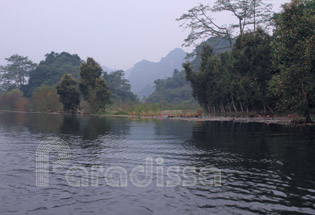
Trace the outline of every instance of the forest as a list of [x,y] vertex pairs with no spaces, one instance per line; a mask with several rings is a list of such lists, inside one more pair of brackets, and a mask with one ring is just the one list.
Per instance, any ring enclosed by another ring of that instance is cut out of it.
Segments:
[[[314,112],[315,104],[315,2],[311,0],[293,0],[287,4],[283,5],[281,13],[272,13],[270,4],[266,4],[261,0],[251,1],[255,5],[246,5],[243,1],[234,2],[226,0],[217,0],[212,7],[200,4],[178,18],[182,28],[189,29],[190,33],[184,42],[184,46],[198,44],[193,53],[188,54],[182,71],[175,70],[171,78],[155,80],[155,92],[145,100],[141,100],[131,91],[131,87],[122,70],[108,73],[92,58],[83,61],[78,55],[65,52],[59,53],[52,52],[45,55],[45,59],[37,65],[27,57],[16,54],[6,58],[7,64],[0,67],[0,110],[9,110],[43,112],[95,113],[100,113],[115,109],[131,111],[140,105],[151,107],[156,105],[161,109],[197,109],[201,107],[205,113],[223,114],[230,113],[249,113],[270,114],[297,113],[304,117],[306,122],[312,122],[311,116]],[[229,11],[234,14],[238,24],[219,26],[207,13]]]

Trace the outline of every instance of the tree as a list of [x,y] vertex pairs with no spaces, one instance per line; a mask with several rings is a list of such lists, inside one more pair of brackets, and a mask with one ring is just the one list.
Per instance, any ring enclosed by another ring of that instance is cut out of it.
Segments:
[[137,102],[137,98],[135,94],[131,92],[131,87],[128,80],[124,78],[125,73],[121,70],[120,70],[110,73],[104,72],[103,77],[105,80],[110,90],[113,102],[118,102],[122,101],[124,102],[128,101],[133,102]]
[[84,60],[81,64],[80,69],[80,74],[81,78],[79,86],[84,99],[89,102],[90,106],[90,112],[95,113],[105,108],[106,105],[110,103],[109,99],[111,94],[106,83],[104,79],[100,77],[102,73],[102,69],[100,65],[92,58],[87,58],[87,59],[86,63]]
[[71,74],[68,73],[68,74],[63,75],[63,76],[60,82],[57,86],[57,93],[59,96],[59,100],[63,105],[64,111],[66,112],[70,111],[73,113],[75,113],[80,103],[80,93],[78,89],[77,88],[77,81],[73,78]]
[[5,91],[16,88],[20,89],[27,84],[27,82],[30,72],[35,69],[37,65],[30,60],[26,57],[15,54],[10,57],[5,59],[7,61],[7,65],[0,68],[0,82],[2,86],[1,88]]
[[76,54],[72,55],[66,52],[58,53],[52,52],[45,55],[45,60],[41,61],[36,69],[30,72],[29,84],[22,88],[25,96],[31,97],[34,90],[42,85],[52,86],[58,83],[64,74],[69,73],[75,78],[78,79],[80,70],[79,69],[81,61],[80,57]]
[[7,110],[24,111],[28,111],[29,109],[29,100],[23,97],[23,93],[19,90],[17,89],[13,89],[13,90],[0,94],[0,109],[3,110]]
[[94,109],[96,112],[101,110],[105,108],[106,106],[106,104],[110,104],[111,103],[110,98],[111,94],[107,85],[104,79],[100,77],[96,79],[95,84],[95,88],[93,94],[96,96],[95,103],[94,107],[95,106],[92,110]]
[[160,103],[163,101],[167,102],[169,104],[177,107],[189,104],[191,106],[196,106],[196,103],[194,99],[191,94],[192,94],[192,90],[190,84],[185,78],[185,72],[183,71],[179,71],[175,69],[173,73],[173,76],[165,79],[159,79],[155,81],[154,82],[155,86],[155,90],[153,94],[148,97],[146,101],[149,103]]
[[273,74],[272,61],[272,57],[271,36],[259,28],[256,33],[252,32],[246,33],[237,38],[232,50],[232,55],[234,60],[233,67],[234,78],[237,80],[237,87],[235,90],[237,93],[241,108],[252,109],[264,109],[264,112],[271,109],[268,104],[267,97],[268,83]]
[[[254,32],[256,29],[256,25],[263,24],[267,23],[271,16],[271,12],[272,4],[266,4],[261,0],[216,0],[214,6],[205,5],[201,4],[189,10],[188,13],[182,15],[177,21],[181,21],[184,23],[180,26],[186,29],[190,29],[190,33],[184,42],[184,45],[189,46],[200,39],[203,40],[207,39],[211,37],[216,37],[226,39],[229,41],[231,48],[233,44],[233,38],[236,36],[233,32],[235,28],[239,29],[238,31],[238,35],[241,35],[245,32],[246,28],[252,25],[254,26]],[[237,23],[231,23],[227,25],[221,25],[217,24],[211,14],[217,12],[229,12],[237,19]]]
[[206,43],[203,43],[202,52],[201,50],[200,56],[201,62],[199,71],[195,72],[192,70],[191,66],[188,62],[183,65],[186,73],[186,78],[191,84],[193,90],[192,94],[194,98],[196,98],[199,103],[206,111],[211,112],[216,112],[215,108],[219,103],[220,98],[218,98],[218,92],[219,90],[218,85],[218,81],[220,78],[220,72],[219,68],[220,62],[219,56],[215,55],[214,51],[212,47]]
[[292,2],[283,6],[283,12],[281,13],[276,21],[276,27],[275,36],[276,40],[274,45],[275,55],[275,65],[280,72],[274,76],[270,84],[270,90],[277,99],[276,106],[277,104],[278,109],[289,109],[294,111],[298,111],[303,114],[307,122],[311,122],[310,114],[310,110],[315,104],[315,66],[314,59],[315,29],[314,25],[315,21],[315,6],[314,1],[308,0],[293,0]]
[[56,87],[52,86],[42,85],[34,90],[34,91],[31,98],[31,104],[32,110],[40,112],[58,112],[62,111],[62,105],[59,100],[59,96],[57,93]]

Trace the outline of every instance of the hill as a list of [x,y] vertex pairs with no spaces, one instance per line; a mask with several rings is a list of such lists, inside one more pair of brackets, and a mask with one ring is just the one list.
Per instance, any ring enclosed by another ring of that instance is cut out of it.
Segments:
[[186,58],[186,54],[181,48],[176,48],[170,52],[167,56],[163,58],[158,62],[151,62],[146,60],[142,60],[141,62],[135,64],[134,67],[125,72],[130,74],[128,78],[131,85],[131,90],[139,96],[139,98],[144,96],[148,97],[153,90],[143,90],[149,88],[153,86],[155,80],[159,79],[163,79],[172,76],[173,71],[176,69],[181,70],[182,68],[182,64],[184,61],[185,56]]

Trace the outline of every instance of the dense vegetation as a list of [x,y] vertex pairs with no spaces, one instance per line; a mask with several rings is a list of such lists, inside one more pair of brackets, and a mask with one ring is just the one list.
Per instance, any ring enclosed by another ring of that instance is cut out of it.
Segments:
[[119,103],[124,102],[122,103],[129,102],[135,103],[137,102],[137,98],[135,94],[131,92],[131,87],[127,79],[124,78],[125,73],[121,70],[119,70],[111,73],[103,72],[103,77],[108,85],[109,89],[111,93],[111,99],[113,103]]
[[51,52],[45,56],[45,60],[41,61],[37,67],[29,73],[29,79],[28,84],[21,89],[26,97],[31,97],[34,90],[42,85],[47,85],[51,86],[57,84],[60,80],[63,75],[67,73],[72,74],[74,78],[79,78],[79,67],[81,63],[81,58],[77,55],[72,55],[66,52],[59,53]]
[[216,54],[211,46],[207,43],[203,43],[199,56],[200,60],[200,66],[198,70],[194,71],[190,62],[184,64],[187,80],[191,82],[194,97],[198,100],[199,104],[208,112],[222,112],[231,111],[238,112],[251,111],[274,112],[274,110],[283,111],[292,111],[299,112],[304,115],[306,121],[311,122],[310,114],[311,109],[315,107],[315,73],[314,69],[315,19],[315,5],[313,1],[292,0],[292,2],[283,6],[283,11],[276,16],[274,34],[271,36],[262,29],[256,29],[253,31],[241,32],[232,47],[231,52],[227,52]]
[[165,103],[171,106],[191,106],[196,105],[196,103],[193,97],[191,96],[192,90],[189,82],[186,81],[185,76],[185,72],[183,71],[179,72],[178,70],[174,70],[173,76],[169,78],[165,79],[159,79],[154,82],[155,86],[155,91],[146,101],[149,103]]
[[[5,110],[33,111],[46,112],[62,112],[62,111],[74,113],[78,111],[83,112],[94,113],[104,111],[105,107],[111,104],[111,89],[113,93],[112,100],[115,101],[118,99],[124,102],[128,101],[133,103],[137,102],[137,98],[130,90],[130,86],[127,81],[123,78],[123,71],[118,71],[111,74],[104,73],[100,65],[91,58],[88,58],[86,62],[81,60],[77,55],[72,55],[66,52],[58,53],[51,52],[47,54],[45,60],[41,61],[39,65],[35,64],[26,57],[14,55],[7,59],[8,65],[1,67],[0,80],[2,92],[0,95],[0,109]],[[105,77],[110,84],[108,85],[103,77]]]
[[[191,32],[185,41],[185,45],[189,45],[198,41],[204,40],[187,59],[183,65],[184,71],[175,70],[171,78],[154,80],[154,93],[145,100],[139,101],[136,95],[131,92],[131,86],[124,76],[124,71],[119,70],[111,73],[106,73],[92,57],[83,62],[78,55],[73,55],[65,52],[59,53],[52,52],[46,55],[44,60],[37,65],[24,56],[14,55],[6,59],[7,65],[0,67],[0,110],[7,110],[70,112],[86,112],[91,113],[104,112],[106,108],[118,109],[118,112],[158,114],[160,110],[175,109],[182,109],[186,110],[198,108],[198,104],[208,113],[277,113],[293,112],[302,114],[307,122],[311,122],[311,116],[315,107],[315,9],[315,4],[313,0],[296,0],[284,5],[281,13],[271,15],[269,4],[265,4],[263,0],[238,1],[216,0],[214,6],[199,5],[181,16],[178,20],[183,22],[183,28],[189,28]],[[231,12],[238,22],[223,26],[219,26],[208,14],[222,11]]]

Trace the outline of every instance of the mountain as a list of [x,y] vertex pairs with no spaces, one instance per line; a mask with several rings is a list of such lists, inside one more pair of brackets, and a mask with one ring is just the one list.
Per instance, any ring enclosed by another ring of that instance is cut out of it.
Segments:
[[185,56],[186,58],[186,54],[181,48],[176,48],[170,52],[167,56],[163,58],[158,62],[151,62],[146,60],[142,60],[142,61],[135,64],[133,68],[127,70],[127,77],[130,82],[131,86],[131,90],[139,96],[139,98],[146,97],[150,96],[152,92],[152,88],[155,80],[159,79],[163,79],[169,77],[171,77],[175,69],[182,70],[182,64],[184,61]]
[[[225,51],[230,52],[231,50],[230,44],[228,40],[226,39],[214,37],[210,38],[204,42],[208,44],[212,47],[213,47],[215,53],[217,54],[225,52]],[[201,44],[197,46],[194,51],[193,54],[195,57],[191,62],[192,67],[194,71],[195,71],[199,70],[200,62],[201,61],[200,57],[200,53],[202,48],[202,44]],[[235,41],[236,40],[231,41],[234,43]]]
[[114,69],[113,69],[106,66],[102,66],[103,71],[108,72],[106,73],[110,73],[118,70]]
[[137,93],[138,98],[141,100],[145,98],[147,98],[154,93],[155,89],[154,87],[150,85],[147,85]]

